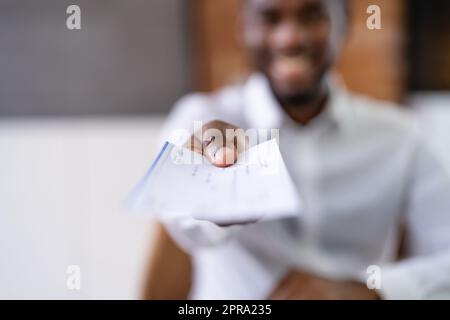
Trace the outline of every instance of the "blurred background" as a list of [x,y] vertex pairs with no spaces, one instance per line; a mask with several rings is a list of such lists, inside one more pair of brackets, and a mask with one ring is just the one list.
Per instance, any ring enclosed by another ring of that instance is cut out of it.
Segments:
[[[158,133],[165,116],[178,98],[189,91],[210,91],[245,77],[249,70],[244,51],[239,43],[235,22],[241,0],[214,1],[210,0],[0,0],[0,298],[131,299],[139,297],[143,272],[149,254],[153,223],[125,216],[119,206],[129,190],[145,172],[156,152]],[[398,102],[419,112],[445,153],[450,151],[450,124],[450,2],[443,0],[352,0],[352,25],[349,40],[337,67],[349,89],[378,98]],[[71,3],[81,6],[81,30],[67,30],[66,25],[66,9]],[[382,11],[382,30],[367,30],[367,6],[378,4]],[[66,269],[70,264],[81,267],[81,290],[68,290]]]

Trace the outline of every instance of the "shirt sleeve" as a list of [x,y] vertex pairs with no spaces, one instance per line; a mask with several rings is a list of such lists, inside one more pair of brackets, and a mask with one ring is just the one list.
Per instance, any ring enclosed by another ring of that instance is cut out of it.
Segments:
[[381,288],[378,293],[385,299],[450,299],[450,159],[446,159],[441,152],[428,141],[418,145],[413,163],[410,184],[408,190],[408,201],[405,219],[407,235],[408,259],[381,267]]

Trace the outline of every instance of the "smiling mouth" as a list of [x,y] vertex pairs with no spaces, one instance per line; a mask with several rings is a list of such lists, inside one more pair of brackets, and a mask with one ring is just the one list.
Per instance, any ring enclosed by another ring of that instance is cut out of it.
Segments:
[[271,68],[271,73],[274,78],[279,81],[288,82],[302,82],[309,79],[313,72],[313,62],[311,56],[307,54],[303,54],[299,55],[278,55],[274,57]]

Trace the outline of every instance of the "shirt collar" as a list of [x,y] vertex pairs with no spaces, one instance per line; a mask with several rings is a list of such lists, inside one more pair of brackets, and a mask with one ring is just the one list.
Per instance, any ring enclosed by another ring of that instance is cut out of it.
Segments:
[[[250,127],[260,129],[267,129],[280,128],[287,125],[301,127],[293,122],[284,111],[272,93],[270,86],[265,76],[259,73],[254,73],[247,81],[244,88],[244,101],[245,105],[244,110],[246,121]],[[303,127],[306,130],[317,128],[322,129],[331,125],[344,130],[348,129],[353,124],[351,104],[348,93],[339,77],[334,74],[327,75],[327,84],[330,88],[328,101],[323,111],[307,125]]]
[[273,95],[269,84],[265,76],[259,73],[251,75],[244,87],[244,111],[246,120],[250,127],[260,129],[267,129],[280,128],[287,116]]

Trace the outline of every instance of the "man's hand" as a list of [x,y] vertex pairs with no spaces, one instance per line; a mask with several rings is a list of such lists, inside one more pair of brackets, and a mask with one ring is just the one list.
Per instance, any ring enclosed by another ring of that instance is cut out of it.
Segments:
[[297,271],[291,271],[284,277],[269,297],[269,299],[278,300],[374,300],[379,298],[375,291],[368,289],[366,285],[361,283],[349,281],[334,281],[319,277],[308,273]]
[[237,160],[237,156],[248,147],[248,141],[243,130],[223,121],[215,120],[205,124],[199,132],[195,132],[185,144],[187,148],[203,155],[214,165],[218,167],[227,167],[233,165]]

